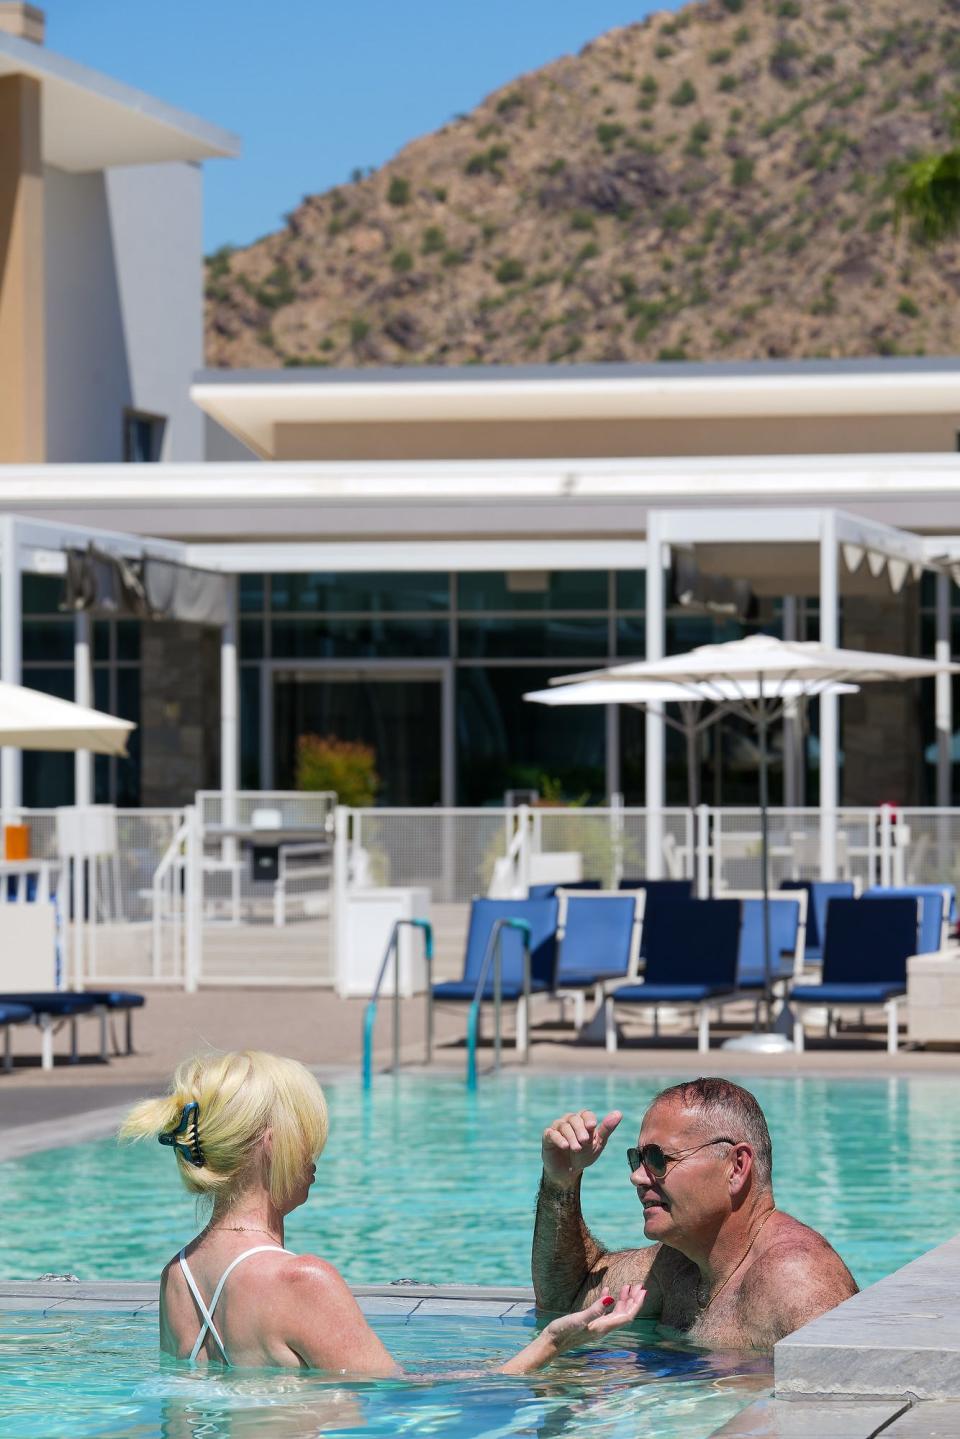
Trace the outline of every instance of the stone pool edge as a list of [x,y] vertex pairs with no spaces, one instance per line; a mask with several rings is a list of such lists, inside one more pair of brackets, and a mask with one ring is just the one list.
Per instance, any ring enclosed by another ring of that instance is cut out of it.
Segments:
[[[932,1351],[928,1333],[910,1349],[909,1314],[898,1315],[907,1322],[896,1346],[881,1345],[886,1388],[857,1390],[857,1382],[867,1385],[878,1372],[876,1357],[872,1362],[859,1356],[863,1343],[849,1344],[850,1336],[878,1326],[878,1316],[886,1316],[886,1338],[894,1332],[891,1317],[897,1318],[893,1305],[904,1300],[904,1287],[875,1294],[944,1249],[952,1251],[937,1292],[943,1295],[954,1281],[952,1263],[960,1267],[960,1235],[788,1338],[775,1349],[775,1394],[751,1404],[713,1434],[712,1439],[875,1439],[881,1433],[889,1439],[916,1439],[929,1433],[960,1433],[960,1385],[951,1397],[923,1399],[909,1383],[899,1388],[908,1354],[925,1354],[932,1374],[942,1350]],[[535,1317],[532,1289],[507,1286],[434,1285],[352,1285],[361,1308],[368,1316],[404,1324],[434,1317],[498,1320],[506,1324],[531,1325]],[[158,1284],[132,1281],[73,1281],[59,1279],[0,1282],[0,1312],[53,1316],[92,1313],[153,1317],[158,1313]],[[956,1324],[960,1356],[960,1297],[950,1321]],[[826,1335],[820,1327],[834,1316],[842,1316]],[[917,1277],[912,1275],[907,1286],[916,1303]]]

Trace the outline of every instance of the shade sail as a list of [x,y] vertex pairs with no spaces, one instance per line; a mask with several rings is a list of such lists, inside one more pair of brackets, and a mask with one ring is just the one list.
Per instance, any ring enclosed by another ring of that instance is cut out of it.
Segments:
[[565,677],[561,684],[582,679],[607,683],[631,679],[667,681],[686,686],[707,686],[711,689],[728,682],[740,689],[743,699],[742,681],[751,680],[763,685],[765,697],[785,696],[784,683],[796,680],[800,692],[814,696],[827,686],[837,682],[863,683],[929,678],[945,672],[960,673],[960,665],[946,664],[934,660],[835,648],[815,642],[784,641],[767,635],[757,635],[741,640],[699,647],[685,653],[656,660],[638,661]]
[[0,745],[30,750],[59,751],[89,750],[95,753],[122,757],[126,755],[128,738],[135,725],[131,722],[98,712],[26,687],[0,682]]

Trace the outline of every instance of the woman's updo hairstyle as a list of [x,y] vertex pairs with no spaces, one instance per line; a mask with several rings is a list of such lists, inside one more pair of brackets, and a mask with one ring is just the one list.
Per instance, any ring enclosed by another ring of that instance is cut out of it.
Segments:
[[320,1156],[328,1135],[328,1114],[322,1088],[299,1061],[250,1050],[220,1055],[199,1056],[185,1061],[176,1070],[170,1092],[164,1097],[141,1101],[131,1110],[118,1131],[121,1142],[163,1137],[165,1143],[171,1143],[189,1103],[195,1103],[196,1128],[190,1132],[196,1143],[191,1151],[190,1142],[172,1145],[181,1177],[188,1190],[198,1195],[228,1199],[232,1190],[244,1184],[256,1145],[268,1129],[272,1132],[272,1157],[269,1185],[272,1202],[282,1207],[302,1178],[305,1164]]

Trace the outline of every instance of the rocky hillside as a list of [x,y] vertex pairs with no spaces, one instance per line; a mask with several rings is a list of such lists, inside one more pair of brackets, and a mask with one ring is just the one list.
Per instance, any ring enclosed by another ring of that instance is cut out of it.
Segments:
[[443,128],[410,144],[381,170],[306,200],[289,214],[285,228],[242,250],[217,252],[207,262],[207,359],[218,366],[516,363],[943,353],[960,351],[960,246],[920,252],[893,223],[892,196],[905,161],[947,140],[951,102],[960,89],[960,0],[706,0],[601,36],[581,53],[519,78]]

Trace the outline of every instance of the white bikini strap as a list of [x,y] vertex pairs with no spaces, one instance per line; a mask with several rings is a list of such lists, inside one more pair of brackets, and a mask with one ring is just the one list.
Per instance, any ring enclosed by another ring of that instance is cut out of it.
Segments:
[[195,1362],[209,1330],[219,1347],[225,1365],[230,1363],[223,1342],[213,1321],[213,1315],[227,1279],[235,1267],[250,1256],[262,1252],[291,1253],[277,1245],[253,1247],[243,1252],[230,1263],[222,1275],[215,1289],[209,1308],[205,1303],[185,1259],[185,1248],[180,1250],[179,1260],[181,1268],[204,1320],[190,1356],[190,1362]]

